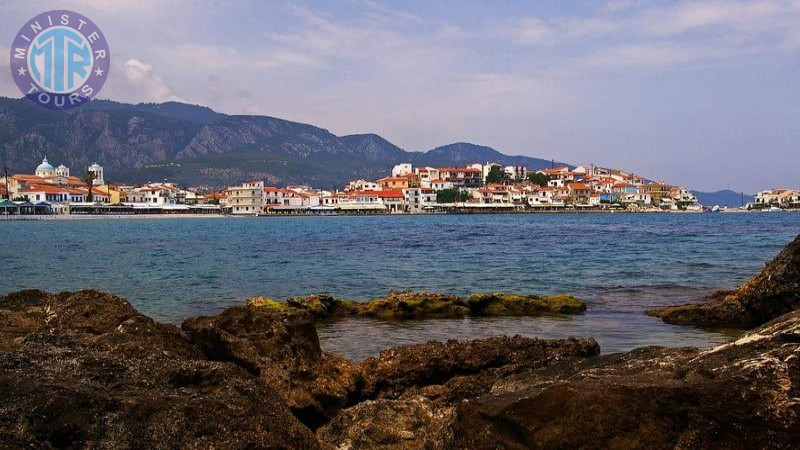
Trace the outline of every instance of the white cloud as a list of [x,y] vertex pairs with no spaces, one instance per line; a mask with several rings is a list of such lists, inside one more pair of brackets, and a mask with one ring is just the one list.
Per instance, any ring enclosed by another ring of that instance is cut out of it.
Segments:
[[673,7],[656,9],[648,11],[643,18],[639,18],[641,31],[655,34],[670,35],[675,35],[698,29],[712,27],[722,27],[740,31],[764,30],[770,27],[785,10],[787,4],[777,1],[773,2],[731,1],[706,1],[702,2],[682,2]]
[[[793,48],[800,37],[800,6],[797,1],[782,0],[767,2],[713,0],[701,2],[683,1],[664,7],[650,7],[638,2],[609,2],[604,11],[590,17],[567,16],[544,19],[539,17],[527,16],[516,19],[511,24],[503,23],[500,34],[511,35],[517,43],[532,45],[583,44],[595,50],[610,50],[608,40],[624,41],[623,46],[630,46],[664,44],[663,39],[671,39],[672,43],[687,42],[700,46],[761,45],[764,49]],[[674,61],[682,61],[686,58],[674,57]],[[620,46],[619,42],[610,45]]]
[[132,57],[122,64],[116,64],[112,67],[110,77],[101,92],[101,96],[119,101],[135,103],[148,102],[183,101],[173,91],[171,87],[156,74],[152,65],[143,62]]
[[624,45],[603,49],[578,58],[574,62],[581,67],[621,68],[640,67],[644,68],[651,67],[659,67],[686,63],[701,60],[717,59],[727,57],[740,51],[731,48],[708,45],[667,42],[665,43],[652,43]]

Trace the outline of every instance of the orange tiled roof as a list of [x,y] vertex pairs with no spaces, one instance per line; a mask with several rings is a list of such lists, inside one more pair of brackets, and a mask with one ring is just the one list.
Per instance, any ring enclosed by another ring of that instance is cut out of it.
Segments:
[[568,188],[572,190],[588,190],[590,189],[586,184],[582,183],[568,183]]
[[377,194],[379,198],[403,198],[404,196],[403,191],[398,189],[393,189],[395,190],[390,190],[376,191],[376,195]]

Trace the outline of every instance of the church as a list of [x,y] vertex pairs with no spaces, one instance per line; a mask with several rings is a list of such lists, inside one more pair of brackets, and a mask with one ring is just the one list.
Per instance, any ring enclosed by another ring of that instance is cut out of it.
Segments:
[[[41,163],[36,168],[33,175],[23,174],[16,174],[8,178],[8,192],[11,198],[18,201],[28,201],[37,208],[42,207],[55,214],[68,213],[70,203],[85,203],[88,199],[88,190],[83,180],[70,174],[70,169],[62,164],[54,168],[45,156]],[[103,167],[96,163],[89,166],[87,170],[95,174],[92,202],[109,202],[109,190],[105,184]]]
[[[46,156],[45,156],[41,164],[35,169],[35,176],[41,178],[45,179],[52,184],[69,184],[70,181],[82,182],[76,177],[70,177],[70,169],[62,164],[55,168],[49,163]],[[93,181],[93,185],[97,186],[105,184],[103,176],[103,167],[94,162],[87,170],[95,174],[95,180]]]

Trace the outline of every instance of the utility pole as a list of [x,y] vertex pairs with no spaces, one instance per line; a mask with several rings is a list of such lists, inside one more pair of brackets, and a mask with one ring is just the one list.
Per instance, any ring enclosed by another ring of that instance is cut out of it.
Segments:
[[8,170],[6,162],[4,160],[4,170],[5,184],[6,194],[7,200],[11,201],[10,196],[10,189],[8,181]]

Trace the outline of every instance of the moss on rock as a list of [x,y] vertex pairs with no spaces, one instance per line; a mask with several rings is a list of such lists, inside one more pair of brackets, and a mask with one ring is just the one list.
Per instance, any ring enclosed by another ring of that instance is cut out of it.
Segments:
[[358,305],[358,315],[370,317],[395,318],[418,318],[441,317],[462,317],[469,314],[469,310],[459,296],[430,292],[398,291],[392,290],[386,297],[369,301]]
[[358,313],[358,303],[350,301],[335,298],[327,294],[314,294],[306,296],[297,296],[288,298],[286,302],[289,307],[307,310],[317,319],[341,317],[355,315]]
[[260,296],[247,299],[245,305],[246,307],[255,308],[263,308],[275,310],[285,310],[289,309],[286,303],[282,303],[269,297]]
[[545,313],[571,314],[584,311],[587,307],[583,302],[568,294],[546,296],[505,293],[481,293],[471,295],[467,300],[455,295],[434,292],[398,291],[391,290],[387,296],[363,302],[338,299],[328,294],[315,294],[288,298],[285,303],[266,297],[255,297],[247,300],[246,306],[252,308],[265,308],[278,311],[293,310],[304,310],[319,320],[358,316],[389,319],[414,319],[460,317],[471,315],[535,315]]
[[572,314],[586,311],[586,304],[580,300],[568,294],[562,294],[546,296],[505,293],[477,293],[469,296],[467,303],[471,313],[475,315],[530,315],[544,313]]

